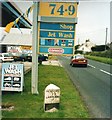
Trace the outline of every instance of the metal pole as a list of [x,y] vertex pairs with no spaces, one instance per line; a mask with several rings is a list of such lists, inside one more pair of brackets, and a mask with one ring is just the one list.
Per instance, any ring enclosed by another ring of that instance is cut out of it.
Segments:
[[105,44],[105,50],[106,50],[107,38],[108,27],[107,29],[106,27],[106,33]]
[[33,17],[33,25],[32,40],[32,81],[31,88],[32,94],[38,94],[38,54],[37,56],[38,50],[38,30],[37,32],[38,26],[38,2],[34,2]]

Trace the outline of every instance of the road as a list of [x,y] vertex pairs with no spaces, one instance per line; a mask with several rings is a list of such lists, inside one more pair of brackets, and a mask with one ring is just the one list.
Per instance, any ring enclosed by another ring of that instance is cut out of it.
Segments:
[[69,57],[59,57],[59,60],[69,75],[72,81],[79,91],[83,98],[93,118],[110,118],[110,77],[112,77],[112,74],[110,72],[110,65],[109,65],[102,63],[91,60],[88,60],[88,66],[87,68],[81,67],[71,67],[69,64]]

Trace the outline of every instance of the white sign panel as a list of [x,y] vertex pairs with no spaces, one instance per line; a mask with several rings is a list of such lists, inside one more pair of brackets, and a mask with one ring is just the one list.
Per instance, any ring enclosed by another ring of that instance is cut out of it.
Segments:
[[1,87],[2,91],[23,91],[23,76],[24,78],[23,73],[23,64],[19,64],[7,63],[3,63],[2,66],[2,82]]

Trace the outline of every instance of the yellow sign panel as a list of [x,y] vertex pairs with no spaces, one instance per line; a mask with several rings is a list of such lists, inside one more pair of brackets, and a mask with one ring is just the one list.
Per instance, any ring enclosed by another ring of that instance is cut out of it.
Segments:
[[78,3],[76,2],[72,3],[58,2],[40,2],[39,15],[42,16],[49,16],[54,17],[52,16],[57,17],[75,17],[73,18],[77,17],[77,7]]
[[30,46],[20,46],[20,49],[23,50],[32,50],[32,47]]

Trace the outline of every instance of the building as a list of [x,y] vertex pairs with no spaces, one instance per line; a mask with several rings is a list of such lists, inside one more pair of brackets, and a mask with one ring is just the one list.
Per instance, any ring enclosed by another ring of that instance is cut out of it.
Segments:
[[93,43],[89,41],[91,40],[86,40],[84,44],[80,45],[78,49],[76,50],[79,51],[83,51],[83,53],[89,52],[93,51],[90,49],[95,46],[97,46]]
[[32,44],[32,34],[31,29],[21,28],[22,33],[16,28],[12,28],[10,33],[4,33],[4,29],[3,28],[0,32],[2,33],[0,37],[0,44],[1,48],[0,52],[8,52],[15,53],[19,52],[22,53],[23,51],[23,53],[27,52],[29,53],[31,52]]

